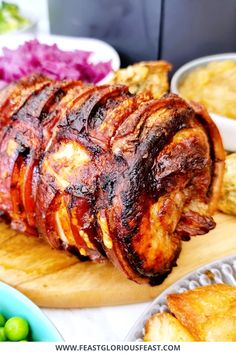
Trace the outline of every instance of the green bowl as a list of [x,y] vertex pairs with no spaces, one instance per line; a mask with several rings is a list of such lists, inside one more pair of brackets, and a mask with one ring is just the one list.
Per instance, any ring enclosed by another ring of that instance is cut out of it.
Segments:
[[19,316],[25,318],[29,323],[31,331],[30,336],[32,341],[39,341],[52,342],[63,341],[63,339],[57,330],[50,321],[36,305],[24,295],[18,291],[11,287],[1,282],[0,283],[0,311],[7,319],[14,316]]

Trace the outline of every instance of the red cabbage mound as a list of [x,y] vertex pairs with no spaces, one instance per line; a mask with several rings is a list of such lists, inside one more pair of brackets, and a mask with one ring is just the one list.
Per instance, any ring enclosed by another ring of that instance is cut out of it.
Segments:
[[97,83],[102,79],[112,70],[111,61],[105,62],[99,62],[94,64],[89,61],[92,54],[92,52],[82,51],[83,50],[63,51],[58,48],[56,44],[52,45],[41,44],[37,39],[26,42],[15,50],[3,48],[3,56],[0,57],[0,88],[4,86],[5,84],[18,79],[26,75],[34,73],[39,73],[55,80],[61,80],[65,79],[70,80],[81,80],[90,83]]

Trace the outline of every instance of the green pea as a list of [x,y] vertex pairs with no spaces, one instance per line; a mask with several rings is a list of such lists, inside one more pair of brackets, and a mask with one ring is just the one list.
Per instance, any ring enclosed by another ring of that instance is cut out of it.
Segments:
[[0,327],[0,342],[7,341],[7,340],[4,327]]
[[28,342],[28,340],[24,339],[25,340],[21,340],[18,342]]
[[6,321],[6,319],[3,314],[0,313],[0,327],[3,327],[5,325]]
[[7,338],[11,341],[18,341],[26,339],[28,335],[29,331],[29,327],[28,322],[24,319],[20,317],[13,317],[8,320],[7,321],[5,325],[5,333]]

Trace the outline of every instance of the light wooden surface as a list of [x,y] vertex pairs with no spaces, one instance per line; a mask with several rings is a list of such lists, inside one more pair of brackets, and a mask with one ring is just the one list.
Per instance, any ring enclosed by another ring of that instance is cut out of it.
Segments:
[[0,279],[23,292],[40,306],[65,308],[76,307],[89,307],[135,303],[149,300],[155,297],[164,289],[187,273],[202,265],[227,255],[236,254],[236,217],[220,214],[215,217],[218,227],[207,235],[195,237],[189,242],[183,242],[183,248],[176,267],[162,285],[154,287],[138,285],[128,280],[108,262],[101,264],[97,264],[90,262],[78,262],[77,258],[62,251],[52,250],[44,241],[17,233],[4,224],[0,223]]

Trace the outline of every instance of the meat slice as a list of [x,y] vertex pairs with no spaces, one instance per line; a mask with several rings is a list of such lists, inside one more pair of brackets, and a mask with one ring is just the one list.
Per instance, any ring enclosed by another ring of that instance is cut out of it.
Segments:
[[[94,223],[94,215],[92,206],[94,199],[94,193],[99,172],[96,166],[96,158],[95,153],[99,155],[101,149],[93,143],[88,140],[87,135],[91,128],[94,124],[98,125],[98,118],[101,124],[105,112],[108,106],[113,107],[120,101],[119,96],[124,97],[124,89],[120,86],[101,86],[92,90],[88,88],[81,92],[71,109],[71,113],[65,117],[61,117],[61,121],[58,124],[58,131],[54,138],[51,149],[46,153],[41,166],[41,180],[38,194],[42,197],[42,201],[39,196],[37,205],[40,235],[46,235],[49,242],[55,247],[61,247],[76,250],[82,256],[88,256],[93,259],[100,258],[103,252],[97,241]],[[47,202],[45,203],[44,193],[48,194]],[[41,218],[42,212],[42,207],[45,217]]]
[[143,93],[145,94],[141,94],[134,96],[126,95],[126,98],[124,95],[120,96],[119,104],[114,107],[113,106],[109,109],[107,111],[104,118],[101,123],[93,128],[90,132],[90,136],[91,140],[98,144],[105,149],[109,149],[111,141],[119,127],[130,114],[137,110],[140,104],[151,99],[150,95],[147,93]]
[[[38,119],[40,135],[37,136],[37,140],[36,145],[33,149],[30,147],[29,153],[24,162],[21,166],[21,174],[22,178],[19,180],[22,181],[20,188],[21,188],[21,193],[24,210],[26,214],[28,226],[32,228],[37,232],[35,228],[36,227],[35,212],[35,204],[39,174],[39,164],[41,155],[44,151],[44,147],[47,141],[45,136],[46,126],[44,117],[47,117],[47,121],[51,123],[51,129],[56,130],[57,123],[54,118],[53,114],[54,110],[67,95],[67,92],[73,89],[77,90],[81,86],[81,82],[68,82],[64,81],[64,82],[53,84],[52,87],[48,90],[48,94],[45,93],[45,99],[42,103],[42,109]],[[52,122],[54,124],[52,127]]]
[[46,108],[65,84],[49,81],[47,81],[41,88],[34,91],[22,107],[15,113],[13,121],[6,132],[1,143],[1,153],[6,156],[0,162],[0,172],[3,171],[0,175],[2,178],[1,183],[2,209],[7,210],[12,220],[12,226],[17,229],[30,233],[36,233],[34,217],[34,197],[35,192],[33,188],[37,176],[35,175],[40,155],[40,150],[42,139],[42,130],[40,122],[41,115]]
[[31,76],[23,78],[20,80],[12,83],[2,90],[0,96],[0,143],[14,115],[24,104],[31,95],[40,90],[52,80],[40,75],[31,75]]
[[11,175],[7,172],[14,168],[14,164],[17,154],[17,146],[21,149],[16,141],[7,138],[11,134],[13,122],[18,111],[33,94],[39,91],[48,84],[51,80],[40,75],[32,75],[13,83],[1,90],[0,99],[0,157],[1,155],[0,164],[0,202],[1,208],[0,215],[5,218],[8,219],[12,212],[12,206],[10,193]]

